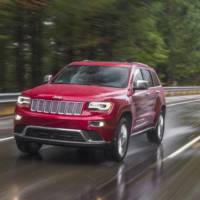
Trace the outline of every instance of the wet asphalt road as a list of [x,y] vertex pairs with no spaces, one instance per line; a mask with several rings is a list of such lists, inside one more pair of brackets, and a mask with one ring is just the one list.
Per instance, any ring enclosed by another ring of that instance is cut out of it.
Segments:
[[[98,151],[97,152],[87,151],[81,152],[76,149],[46,146],[43,148],[38,156],[28,156],[20,153],[17,149],[13,139],[0,142],[0,200],[66,200],[70,199],[81,200],[123,200],[127,199],[150,200],[168,200],[175,199],[198,200],[200,195],[200,172],[199,168],[200,162],[200,143],[196,143],[189,149],[172,159],[163,161],[166,157],[200,134],[200,102],[195,102],[177,105],[173,105],[180,101],[180,98],[171,98],[168,103],[173,106],[167,108],[166,130],[164,140],[161,146],[154,145],[147,142],[145,135],[139,135],[131,138],[127,159],[122,164],[116,163],[106,160],[102,152]],[[11,118],[4,118],[0,123],[0,138],[12,137]],[[186,101],[182,96],[182,101]]]

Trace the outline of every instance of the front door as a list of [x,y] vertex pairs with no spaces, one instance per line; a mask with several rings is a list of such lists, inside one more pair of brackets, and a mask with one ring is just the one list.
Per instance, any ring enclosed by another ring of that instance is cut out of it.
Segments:
[[[150,111],[149,104],[149,93],[148,89],[144,89],[146,90],[135,90],[132,96],[133,113],[135,113],[134,118],[135,116],[135,118],[132,129],[134,133],[142,130],[148,126],[150,122],[149,121],[150,116],[149,109]],[[133,81],[133,87],[134,89],[138,80],[144,80],[141,70],[141,69],[137,68],[134,74]]]

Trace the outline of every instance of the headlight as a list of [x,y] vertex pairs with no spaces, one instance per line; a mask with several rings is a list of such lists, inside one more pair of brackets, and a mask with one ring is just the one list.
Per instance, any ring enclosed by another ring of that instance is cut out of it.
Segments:
[[90,102],[88,108],[88,109],[96,111],[110,111],[112,109],[113,105],[112,103],[108,102]]
[[27,107],[30,106],[31,102],[31,98],[23,96],[19,96],[17,102],[18,105],[25,106]]

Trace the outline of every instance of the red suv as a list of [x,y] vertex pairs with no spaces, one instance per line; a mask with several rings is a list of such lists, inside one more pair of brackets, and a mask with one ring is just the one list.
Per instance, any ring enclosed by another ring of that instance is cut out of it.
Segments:
[[22,152],[29,153],[37,153],[43,144],[60,145],[78,147],[100,147],[109,152],[113,159],[117,161],[122,161],[127,152],[129,137],[141,133],[147,133],[147,137],[150,142],[161,143],[163,138],[166,106],[165,101],[164,92],[157,75],[155,71],[147,65],[139,63],[102,62],[86,61],[74,62],[65,67],[53,77],[48,76],[48,83],[23,92],[18,99],[15,114],[15,127],[14,129],[16,142],[18,147]]

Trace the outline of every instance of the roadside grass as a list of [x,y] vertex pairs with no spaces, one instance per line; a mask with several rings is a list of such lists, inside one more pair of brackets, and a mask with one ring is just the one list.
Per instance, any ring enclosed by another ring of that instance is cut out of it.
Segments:
[[167,92],[165,93],[167,97],[168,96],[178,96],[191,95],[195,95],[200,94],[200,90],[192,90],[190,91],[179,91]]
[[4,105],[6,104],[2,105],[4,104],[1,105],[0,103],[0,117],[3,117],[8,116],[13,114],[15,109],[15,104],[10,104]]

